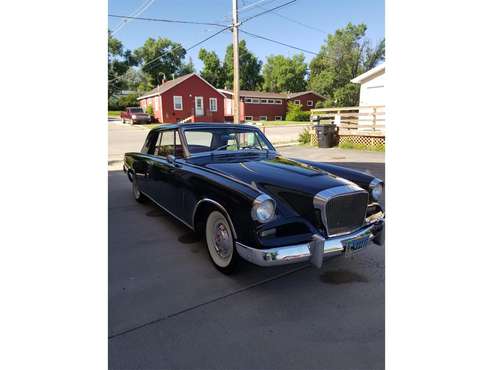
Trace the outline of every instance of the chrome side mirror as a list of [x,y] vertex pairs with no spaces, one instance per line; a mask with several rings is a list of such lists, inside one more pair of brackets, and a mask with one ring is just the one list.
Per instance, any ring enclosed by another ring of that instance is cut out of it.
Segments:
[[170,154],[166,156],[166,160],[172,165],[175,166],[176,160],[175,156]]

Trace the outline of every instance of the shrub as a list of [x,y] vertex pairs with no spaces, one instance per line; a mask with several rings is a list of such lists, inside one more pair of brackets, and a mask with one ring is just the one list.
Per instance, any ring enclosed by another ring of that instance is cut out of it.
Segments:
[[299,135],[298,140],[301,144],[309,144],[311,141],[311,137],[309,129],[305,128]]
[[310,112],[308,111],[303,111],[301,105],[298,105],[291,102],[288,102],[288,108],[286,116],[286,121],[309,121],[310,119]]
[[153,116],[153,108],[152,104],[149,104],[146,109],[146,113],[150,115],[151,116]]

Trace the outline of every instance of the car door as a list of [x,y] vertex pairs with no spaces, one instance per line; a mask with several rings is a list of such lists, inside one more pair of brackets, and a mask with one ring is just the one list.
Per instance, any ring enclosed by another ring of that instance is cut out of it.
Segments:
[[152,162],[149,171],[149,185],[151,193],[151,197],[163,207],[170,212],[176,215],[182,204],[182,193],[179,184],[178,174],[180,166],[179,161],[175,159],[176,150],[175,152],[176,140],[180,140],[175,130],[164,130],[160,132]]
[[136,180],[138,184],[140,190],[144,193],[152,196],[152,190],[149,178],[150,168],[152,167],[153,159],[152,155],[158,142],[158,132],[151,132],[148,136],[140,154],[134,156],[134,161],[132,165]]

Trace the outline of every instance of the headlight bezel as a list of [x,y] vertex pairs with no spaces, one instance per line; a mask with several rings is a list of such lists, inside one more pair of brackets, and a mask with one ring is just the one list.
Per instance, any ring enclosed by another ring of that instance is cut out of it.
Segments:
[[[251,211],[251,215],[252,219],[258,222],[263,224],[273,220],[275,216],[276,210],[276,202],[271,197],[266,194],[262,194],[254,199]],[[266,206],[271,205],[271,212],[269,218],[264,218],[260,216],[258,211],[265,205]]]
[[137,119],[137,115],[136,114],[132,114],[131,117],[133,119]]
[[370,194],[372,199],[377,202],[380,202],[383,194],[384,188],[384,183],[381,179],[375,178],[369,183]]

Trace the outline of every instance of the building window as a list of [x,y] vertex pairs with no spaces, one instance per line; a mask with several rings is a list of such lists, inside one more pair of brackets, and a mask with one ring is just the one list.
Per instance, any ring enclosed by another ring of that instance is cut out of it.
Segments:
[[267,99],[261,99],[261,104],[267,104]]
[[268,99],[268,104],[274,104],[274,100],[272,99]]
[[154,112],[158,112],[159,110],[159,98],[157,95],[154,99]]
[[245,98],[244,102],[245,100],[245,103],[251,103],[252,101],[252,99],[250,98]]
[[276,99],[275,102],[275,104],[282,105],[282,100],[278,99]]
[[253,121],[253,116],[245,116],[245,120],[248,121]]
[[179,111],[183,110],[182,97],[183,96],[173,96],[174,108],[174,110],[179,110]]
[[268,119],[268,117],[266,116],[259,116],[259,120],[263,121],[267,121]]
[[312,105],[313,107],[313,100],[307,100],[307,106],[311,107]]
[[212,112],[217,112],[217,98],[210,98],[209,101],[209,110]]
[[301,105],[301,101],[299,99],[295,99],[297,100],[294,100],[294,104],[299,105]]
[[260,101],[258,98],[253,98],[252,100],[252,104],[253,103],[257,104],[261,102]]
[[282,121],[282,116],[275,116],[275,121]]

